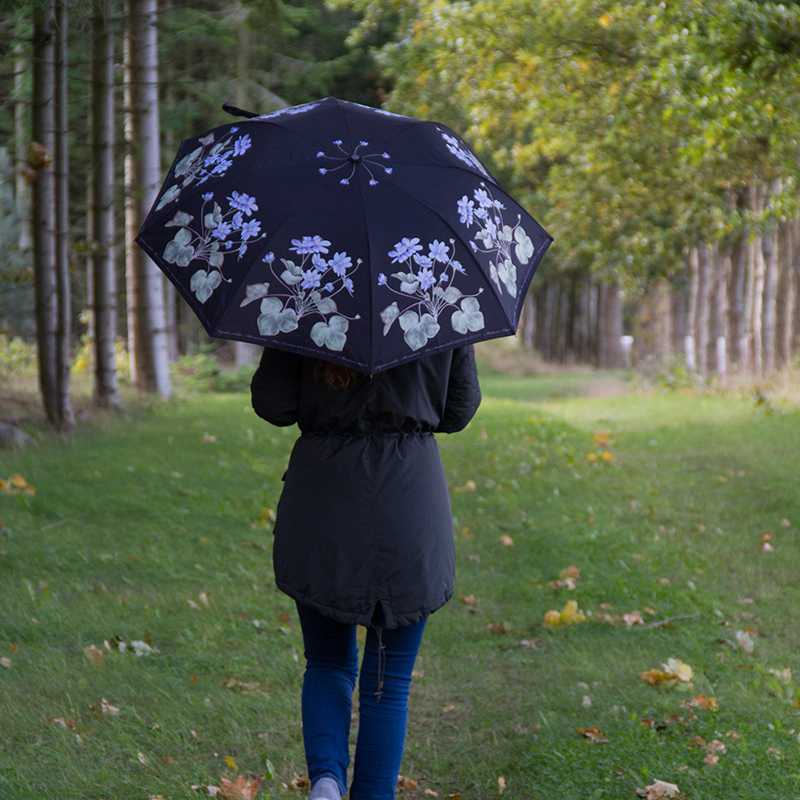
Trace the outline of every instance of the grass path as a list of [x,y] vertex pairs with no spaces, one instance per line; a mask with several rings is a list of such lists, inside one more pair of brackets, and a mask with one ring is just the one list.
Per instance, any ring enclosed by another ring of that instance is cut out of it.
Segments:
[[[586,378],[508,378],[486,375],[482,408],[465,433],[439,437],[454,500],[458,558],[456,596],[430,620],[417,666],[402,775],[417,782],[398,791],[398,797],[535,800],[620,800],[658,779],[676,783],[691,800],[800,799],[800,482],[800,412],[784,407],[771,414],[745,399],[687,394],[586,396]],[[292,782],[305,775],[299,711],[303,645],[292,601],[273,587],[269,515],[296,430],[274,429],[254,417],[246,395],[212,395],[170,403],[85,430],[70,443],[52,443],[17,454],[0,453],[0,478],[19,472],[36,488],[36,494],[0,495],[0,657],[0,797],[7,800],[35,798],[137,800],[199,797],[192,784],[218,784],[222,775],[272,772],[265,796],[305,796]],[[649,686],[639,676],[674,657],[693,667],[692,686]],[[589,615],[585,623],[551,630],[542,625],[543,615],[572,599]],[[158,650],[147,655],[107,651],[99,667],[83,650],[115,639],[146,642]],[[594,431],[609,431],[612,460],[590,463]],[[569,564],[581,571],[574,589],[550,585]],[[684,702],[696,695],[715,698],[718,710],[686,709]],[[679,616],[672,625],[626,625],[619,617],[636,610],[647,624]],[[608,743],[592,743],[575,729],[597,725]]]

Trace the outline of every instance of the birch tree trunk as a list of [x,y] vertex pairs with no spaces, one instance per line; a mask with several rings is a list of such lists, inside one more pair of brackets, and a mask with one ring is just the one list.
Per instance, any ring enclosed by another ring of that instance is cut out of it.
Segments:
[[26,105],[23,98],[24,88],[24,76],[29,67],[21,42],[16,43],[14,49],[14,105],[15,207],[20,219],[18,247],[24,254],[31,249],[31,193],[28,177],[30,173],[26,157],[27,143],[26,120]]
[[55,148],[56,238],[56,281],[58,305],[56,364],[56,387],[61,429],[68,430],[74,427],[75,421],[69,394],[72,353],[70,264],[71,258],[69,227],[69,128],[68,105],[68,0],[56,0],[55,83],[55,118],[56,125]]
[[117,331],[114,178],[114,37],[111,0],[96,0],[92,22],[93,39],[92,54],[92,101],[91,138],[93,159],[92,170],[92,202],[90,214],[92,221],[91,253],[93,294],[92,299],[94,326],[94,364],[95,368],[94,401],[98,406],[116,408],[120,407],[115,354],[115,343]]
[[[776,362],[777,332],[777,296],[779,269],[778,222],[772,219],[769,224],[763,238],[763,246],[765,269],[763,305],[763,368],[766,373],[774,370]],[[781,179],[776,179],[770,185],[770,197],[781,192]]]
[[157,194],[161,177],[159,134],[157,35],[156,24],[157,0],[127,0],[126,9],[127,31],[126,65],[128,92],[127,125],[130,162],[126,177],[130,196],[126,205],[126,238],[129,249],[126,269],[129,279],[129,323],[134,320],[132,359],[134,381],[138,388],[158,392],[163,398],[171,395],[168,340],[166,326],[162,273],[140,248],[133,246],[133,240]]
[[697,358],[696,335],[698,303],[699,275],[699,255],[696,247],[690,247],[687,256],[687,265],[689,276],[687,320],[686,333],[684,344],[684,350],[687,369],[693,372],[697,369]]
[[797,256],[796,250],[797,244],[795,240],[795,219],[790,219],[782,222],[779,228],[779,249],[780,257],[777,317],[777,365],[781,367],[788,366],[792,361],[798,286],[796,271],[794,267]]
[[[763,370],[763,335],[762,318],[765,269],[762,232],[757,225],[751,241],[751,253],[753,274],[751,287],[752,293],[750,310],[751,314],[750,330],[751,334],[751,356],[753,371],[757,374],[761,374]],[[751,210],[755,213],[760,213],[763,209],[763,190],[756,184],[752,184],[750,195]]]
[[38,370],[39,385],[47,420],[56,427],[60,424],[57,376],[57,341],[58,307],[56,288],[56,211],[53,160],[55,145],[55,7],[53,0],[33,7],[33,28],[32,57],[33,63],[32,136],[30,165],[34,171],[32,199],[32,234]]
[[697,248],[698,282],[696,314],[694,335],[696,343],[697,366],[700,374],[705,378],[708,373],[709,312],[709,305],[711,293],[711,256],[708,245],[702,243]]
[[731,266],[730,250],[728,246],[716,245],[710,249],[712,282],[711,293],[711,304],[710,337],[708,357],[718,375],[724,377],[728,372],[728,284]]

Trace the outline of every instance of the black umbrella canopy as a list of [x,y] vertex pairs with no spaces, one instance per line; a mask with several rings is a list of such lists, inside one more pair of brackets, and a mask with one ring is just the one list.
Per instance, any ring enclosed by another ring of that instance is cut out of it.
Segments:
[[527,288],[553,237],[507,193],[461,138],[444,124],[409,117],[333,97],[326,98],[261,115],[227,109],[248,116],[184,141],[135,240],[181,292],[211,336],[270,346],[341,363],[371,374],[439,350],[515,333]]

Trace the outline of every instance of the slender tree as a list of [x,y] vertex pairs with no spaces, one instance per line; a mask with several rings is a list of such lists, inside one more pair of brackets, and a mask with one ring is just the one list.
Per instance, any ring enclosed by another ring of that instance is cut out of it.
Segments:
[[55,255],[57,299],[56,384],[58,410],[61,428],[68,429],[74,427],[74,416],[69,394],[72,354],[70,261],[71,257],[69,222],[69,135],[68,112],[68,27],[69,17],[67,0],[56,0],[55,81],[55,152],[56,238]]
[[115,346],[117,326],[115,248],[114,161],[114,35],[111,0],[95,0],[92,28],[93,32],[92,61],[92,106],[91,129],[92,153],[92,176],[90,216],[92,221],[90,239],[95,373],[94,396],[96,404],[106,407],[119,407],[120,403],[117,381]]
[[27,127],[26,121],[27,113],[27,104],[25,98],[25,76],[29,67],[22,41],[17,41],[14,47],[14,110],[15,170],[15,204],[20,222],[18,245],[23,254],[31,249],[30,199],[29,170],[26,159]]
[[133,329],[128,341],[131,347],[132,373],[135,385],[141,389],[155,391],[165,397],[170,395],[169,352],[164,303],[163,275],[150,258],[132,244],[136,234],[156,197],[161,179],[159,133],[157,26],[157,0],[127,0],[126,13],[126,135],[126,239],[129,245],[126,262],[128,289],[128,323]]
[[32,200],[32,232],[39,386],[47,419],[57,428],[61,422],[58,403],[57,363],[58,301],[56,287],[56,202],[53,157],[55,146],[55,2],[49,0],[35,5],[33,12],[32,58],[33,62],[32,140],[29,161],[34,173]]

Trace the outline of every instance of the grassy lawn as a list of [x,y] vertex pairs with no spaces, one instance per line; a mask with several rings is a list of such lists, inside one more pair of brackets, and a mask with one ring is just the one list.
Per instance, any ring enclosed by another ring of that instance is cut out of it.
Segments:
[[[465,433],[439,437],[452,491],[458,550],[457,595],[430,619],[417,664],[399,798],[620,800],[658,779],[677,784],[686,798],[708,800],[800,798],[800,411],[787,406],[766,409],[744,396],[683,393],[605,395],[591,392],[593,377],[586,374],[537,378],[485,376],[483,406]],[[87,423],[71,443],[53,441],[19,453],[0,453],[0,478],[20,472],[37,491],[0,497],[0,775],[0,799],[148,800],[199,797],[192,784],[219,785],[222,776],[267,773],[265,797],[305,795],[300,709],[302,638],[292,602],[272,585],[270,516],[296,429],[273,429],[253,415],[245,394],[217,394],[174,401],[112,421]],[[691,681],[652,687],[639,675],[677,657],[692,668]],[[542,624],[545,611],[561,608],[576,599],[586,621],[552,629]],[[611,460],[588,461],[598,431],[608,431]],[[580,570],[574,588],[550,585],[571,564]],[[128,642],[128,652],[106,650],[103,640]],[[138,639],[155,649],[142,656],[130,650]],[[599,727],[597,744],[576,730]],[[356,744],[357,696],[351,742]],[[91,644],[106,653],[93,661]]]

